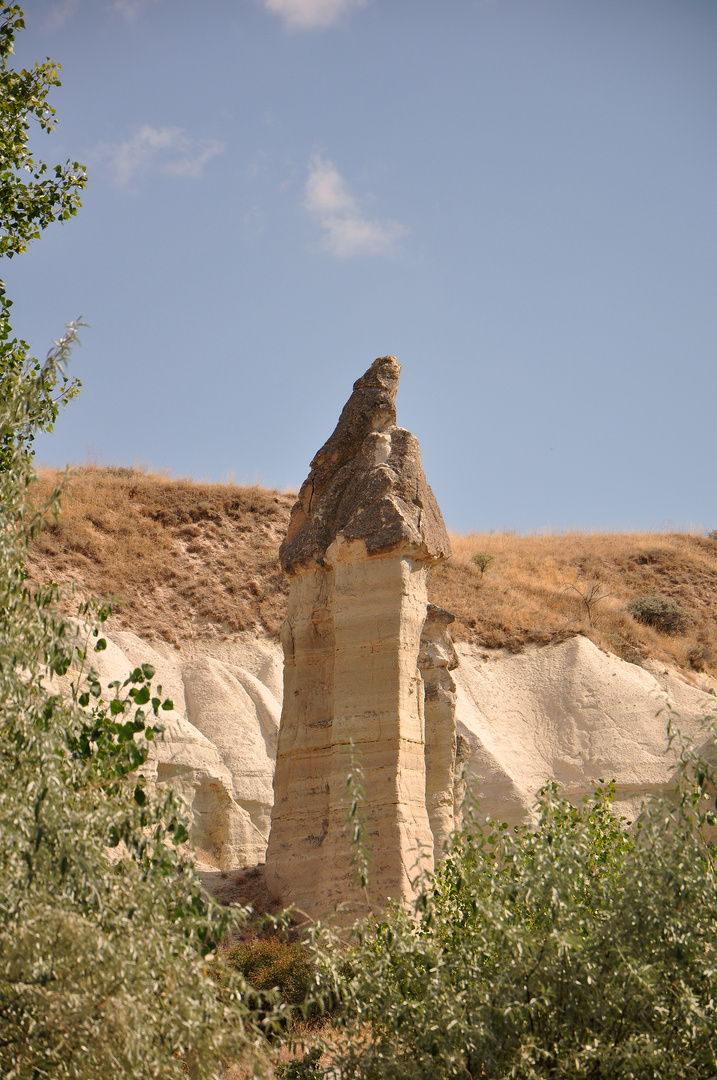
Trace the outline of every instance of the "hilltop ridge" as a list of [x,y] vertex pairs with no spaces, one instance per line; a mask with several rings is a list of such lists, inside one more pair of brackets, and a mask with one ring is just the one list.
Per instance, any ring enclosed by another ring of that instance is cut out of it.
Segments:
[[[132,468],[85,466],[72,471],[59,518],[45,528],[27,556],[28,574],[37,580],[74,581],[81,592],[113,599],[109,626],[177,646],[197,638],[226,638],[245,631],[276,639],[283,619],[288,588],[277,557],[296,495],[262,488],[174,479]],[[451,535],[453,558],[429,574],[430,601],[457,614],[452,635],[461,642],[518,652],[528,644],[548,644],[582,633],[600,647],[636,664],[651,659],[674,665],[696,686],[717,673],[717,539],[691,533],[579,533],[519,536],[505,533]],[[686,614],[677,633],[666,633],[637,621],[626,609],[629,602],[652,591],[673,601]],[[47,496],[62,474],[55,470],[41,470],[35,492],[37,502]],[[493,557],[483,574],[471,559],[478,551]]]

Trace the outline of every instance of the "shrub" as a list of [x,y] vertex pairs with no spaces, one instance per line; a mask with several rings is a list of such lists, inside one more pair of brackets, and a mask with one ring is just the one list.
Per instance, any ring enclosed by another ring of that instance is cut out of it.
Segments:
[[471,560],[475,566],[479,569],[481,578],[486,571],[495,558],[495,556],[485,551],[481,551],[473,554]]
[[687,661],[692,669],[699,672],[704,672],[713,660],[712,650],[707,643],[698,641],[687,649],[686,656]]
[[[245,982],[237,972],[227,972],[222,996],[208,974],[208,956],[231,923],[225,912],[203,899],[200,880],[184,847],[189,833],[186,811],[169,790],[150,792],[136,772],[146,760],[150,739],[161,736],[161,694],[152,690],[152,667],[140,666],[107,697],[91,665],[92,653],[105,645],[97,629],[85,639],[57,612],[58,587],[31,587],[24,578],[23,553],[43,520],[27,503],[32,484],[28,453],[22,441],[7,440],[0,478],[0,1000],[0,1075],[18,1080],[90,1080],[97,1078],[212,1077],[223,1060],[241,1058],[257,1041],[256,1017],[247,1003]],[[50,689],[50,679],[64,676],[72,681],[70,699]],[[24,389],[30,409],[39,404],[32,378]],[[58,357],[51,353],[45,372],[50,379]],[[6,404],[0,400],[0,427],[7,418]]]
[[323,1054],[323,1049],[318,1046],[311,1049],[299,1059],[294,1060],[282,1065],[278,1065],[275,1069],[275,1077],[279,1080],[319,1080],[324,1074],[319,1063]]
[[714,826],[714,777],[708,763],[683,746],[674,791],[644,808],[634,830],[611,814],[609,785],[577,809],[561,799],[553,786],[540,794],[534,828],[474,827],[456,837],[443,865],[422,883],[412,911],[392,910],[378,927],[358,926],[349,975],[335,952],[339,940],[326,933],[322,941],[322,982],[343,1001],[334,1021],[340,1033],[331,1066],[344,1080],[402,1080],[503,1077],[519,1080],[582,1080],[586,1077],[679,1080],[717,1074],[717,879],[714,850],[704,831]]
[[671,598],[663,596],[656,592],[649,592],[632,600],[627,606],[627,610],[637,621],[668,634],[677,634],[683,632],[692,621],[690,615]]
[[231,948],[227,955],[228,963],[243,975],[253,988],[260,991],[277,990],[283,1002],[291,1006],[301,1005],[306,999],[314,975],[312,962],[306,949],[301,943],[287,941],[275,934],[268,937],[251,939],[237,944]]

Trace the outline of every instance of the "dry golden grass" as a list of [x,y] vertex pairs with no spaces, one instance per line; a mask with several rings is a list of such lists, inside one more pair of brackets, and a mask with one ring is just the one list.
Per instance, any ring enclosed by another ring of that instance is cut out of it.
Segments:
[[[717,541],[691,533],[570,534],[552,535],[473,534],[452,537],[454,555],[450,563],[432,571],[431,599],[455,612],[454,636],[492,647],[520,650],[526,643],[554,641],[579,632],[591,638],[599,646],[636,663],[650,655],[693,671],[714,671],[717,658]],[[673,600],[689,613],[691,621],[683,635],[667,635],[637,622],[625,609],[629,601],[652,590]],[[476,552],[487,552],[495,557],[483,576],[471,559]],[[591,589],[598,599],[588,614]]]
[[[175,480],[134,469],[85,467],[74,472],[59,522],[44,531],[27,561],[30,575],[42,580],[75,581],[83,592],[117,599],[110,624],[178,644],[198,636],[227,636],[242,630],[276,636],[283,618],[288,587],[276,559],[295,495],[258,488]],[[583,534],[552,535],[475,534],[452,537],[454,555],[451,562],[432,570],[429,581],[430,600],[455,612],[454,637],[517,651],[529,643],[548,643],[582,632],[600,646],[636,663],[649,656],[674,663],[686,671],[717,672],[717,541],[697,534],[677,533]],[[666,635],[636,622],[626,611],[626,603],[651,589],[675,600],[693,620],[682,635]],[[47,470],[40,475],[38,496],[48,494],[60,474]],[[471,558],[481,550],[495,557],[482,577]],[[605,598],[595,602],[589,615],[584,599],[596,585]]]
[[[225,635],[244,630],[277,635],[284,613],[287,584],[276,559],[294,497],[260,488],[177,480],[133,469],[84,467],[73,472],[58,522],[44,529],[27,562],[31,576],[44,580],[75,581],[82,591],[103,598],[116,597],[111,625],[132,630],[141,636],[158,636],[173,644],[200,635]],[[46,497],[62,475],[54,471],[40,472],[38,498]]]

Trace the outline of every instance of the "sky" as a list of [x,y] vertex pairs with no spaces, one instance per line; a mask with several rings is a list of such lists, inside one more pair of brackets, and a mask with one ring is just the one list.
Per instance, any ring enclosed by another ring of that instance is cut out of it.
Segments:
[[420,440],[425,471],[450,529],[467,531],[717,528],[715,469],[717,397],[717,3],[713,0],[201,0],[24,0],[27,29],[18,35],[14,67],[50,57],[61,64],[55,132],[33,135],[32,145],[51,165],[69,158],[87,163],[89,182],[77,218],[48,228],[29,251],[3,267],[16,330],[41,357],[71,318],[88,322],[70,366],[84,388],[37,447],[41,462],[138,465],[180,476],[298,489],[358,379],[376,357],[391,353],[403,364],[397,420]]

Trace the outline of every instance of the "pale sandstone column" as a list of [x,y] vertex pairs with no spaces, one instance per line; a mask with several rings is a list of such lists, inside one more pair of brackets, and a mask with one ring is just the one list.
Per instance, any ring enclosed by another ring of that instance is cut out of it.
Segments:
[[417,439],[396,425],[395,402],[400,366],[392,356],[378,359],[357,383],[332,436],[316,456],[295,505],[279,558],[291,581],[287,618],[282,634],[285,656],[284,702],[275,777],[275,799],[266,868],[268,889],[285,903],[293,903],[312,917],[329,911],[337,900],[359,912],[366,901],[353,886],[352,847],[346,828],[344,796],[352,739],[366,777],[364,809],[371,852],[371,896],[379,908],[390,898],[407,898],[421,858],[431,868],[434,842],[426,806],[424,686],[417,664],[425,616],[427,567],[451,552],[440,512],[423,473]]
[[[365,799],[363,805],[372,860],[370,868],[371,893],[381,906],[387,897],[401,898],[411,894],[411,882],[419,871],[419,856],[427,868],[432,868],[433,841],[425,802],[425,730],[423,712],[423,683],[416,663],[426,604],[426,563],[402,554],[367,556],[363,542],[337,543],[326,554],[335,560],[334,624],[335,628],[334,705],[333,741],[337,748],[353,742],[364,773]],[[336,754],[330,785],[332,794],[331,845],[324,892],[330,899],[349,900],[353,871],[348,870],[354,850],[344,826],[347,805],[342,801],[347,769],[346,754]],[[334,885],[339,868],[344,868],[340,889]]]

